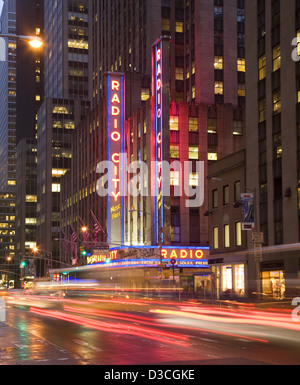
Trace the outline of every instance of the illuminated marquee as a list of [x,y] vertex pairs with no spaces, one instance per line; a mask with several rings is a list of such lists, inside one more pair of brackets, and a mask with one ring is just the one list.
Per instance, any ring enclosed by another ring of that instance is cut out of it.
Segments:
[[124,196],[122,188],[123,184],[123,170],[124,168],[122,155],[124,147],[124,112],[125,108],[124,99],[124,74],[110,73],[108,76],[108,143],[109,160],[112,168],[109,171],[109,204],[108,211],[109,233],[110,242],[112,245],[114,241],[119,244],[123,244],[123,232],[122,228],[123,222],[123,196]]
[[163,248],[161,251],[162,258],[165,259],[187,260],[201,260],[205,259],[208,255],[208,250],[189,248]]

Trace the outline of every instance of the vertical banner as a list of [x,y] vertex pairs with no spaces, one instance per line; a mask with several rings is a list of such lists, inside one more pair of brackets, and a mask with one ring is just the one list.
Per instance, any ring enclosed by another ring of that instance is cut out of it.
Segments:
[[169,125],[170,107],[169,103],[170,99],[169,64],[169,47],[170,37],[165,36],[156,41],[152,47],[152,96],[153,100],[152,109],[152,129],[153,147],[154,151],[153,155],[155,163],[155,169],[152,178],[154,182],[154,199],[155,229],[155,239],[157,243],[162,243],[164,239],[163,227],[166,222],[164,214],[164,203],[165,198],[163,192],[164,171],[163,162],[169,162]]
[[248,193],[243,193],[245,194],[241,194],[242,214],[242,230],[253,230],[255,227],[255,209],[254,194],[252,193],[246,194]]
[[108,199],[108,241],[111,248],[122,246],[124,244],[123,233],[124,197],[123,185],[124,171],[124,158],[122,155],[124,151],[124,130],[125,108],[125,100],[124,96],[125,86],[125,81],[124,74],[114,73],[108,73],[108,153],[110,165],[108,185],[109,196]]

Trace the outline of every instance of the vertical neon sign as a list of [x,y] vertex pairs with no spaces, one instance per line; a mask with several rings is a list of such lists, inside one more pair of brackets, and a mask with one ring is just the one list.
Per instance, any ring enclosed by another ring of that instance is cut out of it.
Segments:
[[164,218],[163,213],[163,169],[162,165],[163,159],[163,91],[163,49],[162,40],[160,40],[153,45],[153,56],[152,60],[153,64],[153,69],[152,82],[153,88],[152,92],[155,98],[154,117],[154,127],[155,149],[155,160],[156,162],[155,179],[157,199],[154,204],[155,214],[157,220],[156,235],[157,242],[162,241],[163,236],[158,229],[163,227]]
[[123,233],[124,197],[123,185],[124,169],[123,151],[124,147],[124,113],[125,109],[124,98],[124,74],[110,73],[108,76],[108,153],[110,164],[108,185],[109,189],[108,206],[108,218],[109,240],[110,246],[113,247],[124,245]]

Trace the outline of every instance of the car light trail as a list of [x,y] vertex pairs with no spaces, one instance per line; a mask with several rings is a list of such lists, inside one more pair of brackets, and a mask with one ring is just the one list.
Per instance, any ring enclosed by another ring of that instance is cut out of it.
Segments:
[[48,310],[44,310],[37,308],[30,308],[30,312],[39,315],[52,318],[74,323],[83,326],[93,328],[93,329],[112,333],[137,336],[141,338],[153,340],[162,343],[166,343],[175,345],[183,347],[190,347],[190,344],[187,342],[188,338],[182,335],[158,331],[158,330],[141,327],[130,325],[107,323],[102,322],[89,319],[73,315],[69,315],[62,312],[52,311]]

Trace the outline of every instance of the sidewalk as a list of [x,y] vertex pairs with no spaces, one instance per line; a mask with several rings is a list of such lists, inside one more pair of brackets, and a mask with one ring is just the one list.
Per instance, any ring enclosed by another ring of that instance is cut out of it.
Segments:
[[81,365],[82,363],[72,354],[33,335],[21,329],[19,329],[7,323],[0,322],[0,366],[7,365]]

